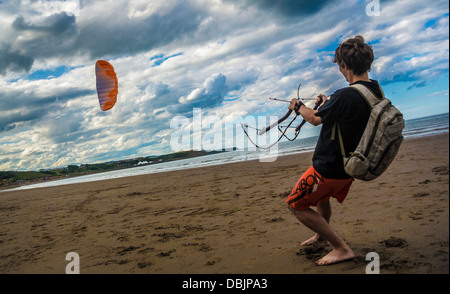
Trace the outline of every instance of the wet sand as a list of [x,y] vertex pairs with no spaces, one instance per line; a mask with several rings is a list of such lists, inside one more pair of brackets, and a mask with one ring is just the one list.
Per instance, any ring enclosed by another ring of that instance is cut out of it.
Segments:
[[341,204],[331,199],[333,210],[331,225],[356,253],[356,259],[331,266],[318,266],[313,262],[331,251],[330,247],[300,247],[298,243],[312,236],[313,232],[301,225],[288,210],[284,201],[299,177],[311,164],[312,153],[284,156],[271,163],[252,161],[87,183],[0,193],[0,273],[65,273],[67,252],[79,253],[81,273],[238,274],[306,274],[335,273],[364,274],[368,263],[365,259],[368,252],[377,252],[380,258],[380,273],[448,273],[449,223],[449,134],[406,140],[393,164],[383,176],[371,182],[355,181],[345,202]]

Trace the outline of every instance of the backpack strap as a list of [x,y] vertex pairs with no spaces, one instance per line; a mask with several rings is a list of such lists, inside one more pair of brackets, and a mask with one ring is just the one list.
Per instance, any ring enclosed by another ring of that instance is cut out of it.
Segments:
[[[354,84],[350,86],[350,87],[354,88],[364,99],[368,104],[370,108],[371,109],[372,109],[374,105],[375,105],[383,99],[385,99],[384,91],[382,90],[381,85],[379,85],[380,93],[381,91],[382,98],[377,97],[371,90],[362,84]],[[339,125],[337,121],[336,120],[333,126],[331,137],[331,140],[335,140],[336,135],[336,131],[337,131],[340,147],[341,153],[344,158],[346,157],[343,140]]]
[[335,140],[336,133],[336,129],[337,129],[338,137],[339,140],[341,153],[344,158],[346,157],[344,145],[342,136],[339,125],[338,124],[336,120],[335,122],[332,129],[331,140]]
[[350,86],[360,93],[360,94],[366,101],[371,109],[372,109],[374,105],[381,101],[379,100],[385,99],[384,93],[380,85],[379,86],[380,91],[382,95],[381,99],[375,95],[372,91],[365,86],[361,84],[354,84]]

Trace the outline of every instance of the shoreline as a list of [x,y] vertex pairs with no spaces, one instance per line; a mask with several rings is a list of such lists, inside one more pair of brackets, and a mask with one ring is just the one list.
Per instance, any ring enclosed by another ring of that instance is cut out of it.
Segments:
[[[111,164],[116,165],[112,168],[101,171],[93,170],[87,170],[83,172],[74,174],[68,173],[64,175],[53,176],[49,176],[27,180],[20,180],[20,182],[15,182],[11,184],[5,185],[0,185],[0,192],[6,190],[10,190],[22,187],[25,187],[27,190],[27,186],[38,185],[47,183],[51,182],[67,180],[74,179],[86,176],[93,176],[101,174],[120,171],[141,167],[148,166],[152,166],[160,162],[155,163],[146,161],[147,163],[139,165],[123,167],[123,163],[128,163],[132,161],[136,161],[145,157],[141,157],[139,158],[135,158],[116,161],[110,162],[91,164],[82,164],[79,166],[85,166],[106,165]],[[225,151],[212,151],[208,152],[204,151],[194,151],[190,150],[190,151],[177,152],[160,156],[154,157],[156,161],[156,159],[160,159],[162,163],[168,163],[180,160],[189,159],[203,156],[208,155],[212,155],[223,152]],[[173,159],[176,155],[181,153],[185,154],[185,157],[177,159]],[[162,158],[169,158],[164,161],[162,161]],[[199,153],[203,153],[203,155],[198,155]],[[145,158],[151,158],[150,156]],[[30,172],[36,172],[35,170]]]
[[[56,186],[65,185],[80,184],[85,182],[79,182],[63,184],[49,185],[45,185],[48,183],[67,180],[75,179],[75,180],[81,177],[101,175],[102,174],[109,173],[137,168],[140,167],[129,167],[131,168],[126,168],[107,171],[103,172],[93,173],[75,176],[71,177],[51,179],[37,182],[32,182],[28,184],[17,184],[6,186],[0,186],[0,193],[10,191],[18,191],[30,189],[46,188]],[[180,170],[187,170],[199,168],[203,168],[213,166],[217,166],[237,163],[244,162],[259,161],[259,159],[249,159],[251,160],[239,161],[227,162],[223,162],[215,164],[202,166],[194,166],[186,168],[183,168],[166,171],[159,171],[151,172],[135,175],[120,176],[116,178],[106,179],[100,179],[86,182],[93,182],[112,180],[121,178],[138,176],[143,175],[149,175],[159,173],[168,173]],[[413,136],[405,138],[404,142],[412,140],[437,136],[444,136],[449,133],[440,134],[430,134],[423,136]],[[295,156],[299,154],[313,154],[314,150],[312,151],[304,151],[292,154],[291,153],[285,154],[277,155],[277,159],[282,157],[289,156]],[[33,187],[40,184],[44,184],[44,187]]]
[[299,223],[287,209],[284,200],[300,176],[311,164],[312,152],[283,156],[270,163],[261,163],[257,160],[91,182],[25,190],[5,191],[0,194],[0,273],[64,273],[67,262],[64,258],[68,252],[76,252],[80,255],[81,273],[214,274],[300,274],[333,273],[364,274],[366,265],[365,256],[370,252],[377,252],[380,257],[380,273],[448,273],[448,229],[449,225],[448,192],[448,133],[440,135],[406,139],[391,167],[379,178],[370,182],[355,181],[346,200],[341,205],[332,199],[333,214],[331,218],[331,225],[355,252],[356,258],[351,261],[324,267],[316,266],[313,261],[326,254],[331,248],[299,248],[298,243],[312,236],[312,232]]

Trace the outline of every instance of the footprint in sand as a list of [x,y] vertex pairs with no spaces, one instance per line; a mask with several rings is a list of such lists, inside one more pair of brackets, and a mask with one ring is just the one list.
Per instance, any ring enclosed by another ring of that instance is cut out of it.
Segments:
[[214,258],[213,259],[206,262],[206,266],[207,265],[211,266],[221,261],[223,259],[219,257],[216,257]]
[[306,258],[311,260],[311,259],[315,260],[320,258],[327,251],[324,247],[320,246],[307,246],[300,249],[299,250],[299,251],[295,254],[299,256],[302,255],[306,256]]
[[401,238],[393,237],[389,237],[391,238],[378,242],[381,244],[383,244],[388,248],[396,247],[401,248],[406,247],[408,244],[406,240]]
[[171,250],[170,250],[166,252],[161,252],[156,255],[159,257],[169,257],[172,253],[176,251],[175,249]]
[[138,268],[142,269],[152,265],[154,265],[150,262],[140,262],[136,265],[138,265]]
[[140,246],[131,246],[127,247],[120,247],[116,248],[119,249],[117,253],[118,254],[122,256],[123,255],[127,253],[135,250],[140,248]]
[[448,166],[437,166],[432,169],[432,172],[438,175],[448,175],[449,173]]

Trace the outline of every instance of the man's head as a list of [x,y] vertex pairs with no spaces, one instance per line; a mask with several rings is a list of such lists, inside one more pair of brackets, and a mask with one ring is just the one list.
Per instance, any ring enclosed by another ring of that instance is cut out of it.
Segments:
[[335,51],[335,56],[333,62],[338,64],[340,68],[352,71],[354,75],[358,76],[370,71],[371,65],[374,60],[374,56],[373,51],[370,45],[366,44],[363,37],[358,35],[354,38],[351,38],[339,45],[339,46]]

